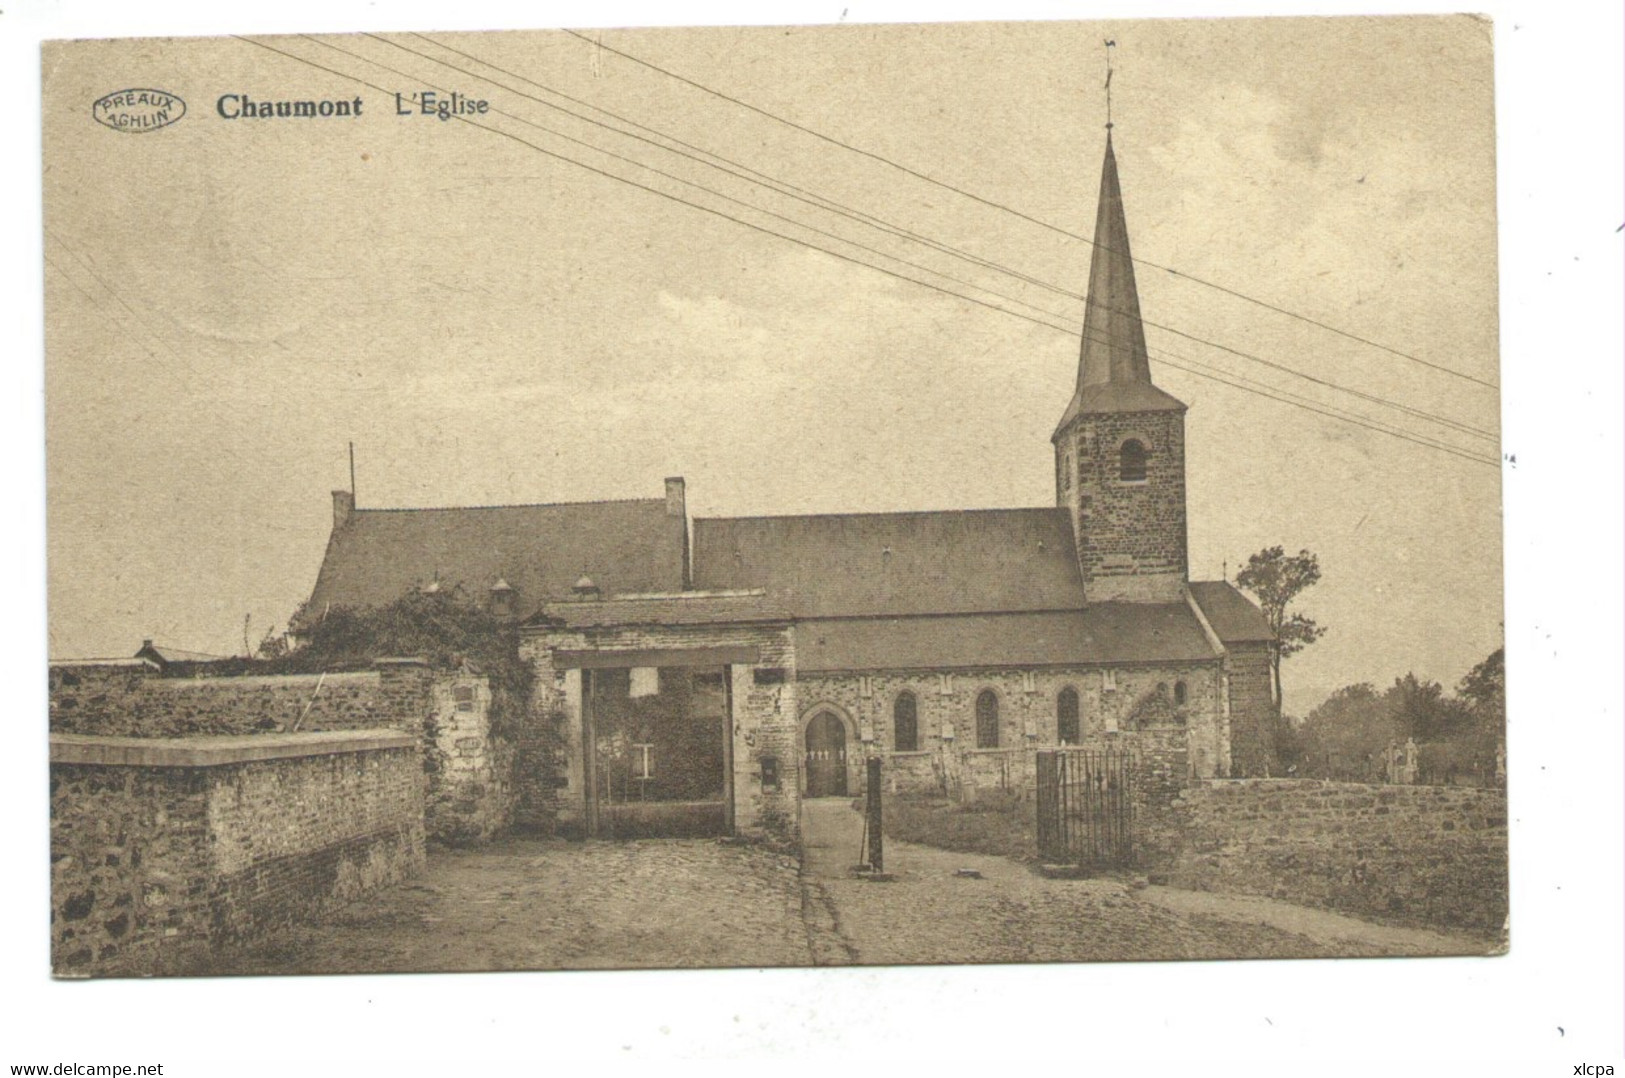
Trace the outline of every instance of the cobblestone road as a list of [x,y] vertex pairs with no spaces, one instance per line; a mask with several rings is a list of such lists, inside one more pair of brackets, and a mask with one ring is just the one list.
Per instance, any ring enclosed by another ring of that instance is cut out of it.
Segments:
[[760,847],[723,845],[713,840],[662,840],[624,843],[509,840],[477,849],[435,852],[424,872],[408,883],[380,891],[313,924],[290,929],[249,950],[223,957],[204,973],[282,973],[456,971],[721,966],[755,967],[811,964],[796,860]]
[[859,850],[849,803],[825,802],[809,814],[806,875],[794,859],[761,847],[702,840],[652,840],[628,843],[509,840],[478,849],[435,852],[421,876],[244,950],[221,956],[196,973],[304,973],[1011,962],[1139,959],[1485,953],[1484,942],[1380,926],[1266,900],[1141,888],[1116,880],[1051,880],[1003,858],[953,853],[897,842],[886,845],[891,883],[853,879],[848,872]]

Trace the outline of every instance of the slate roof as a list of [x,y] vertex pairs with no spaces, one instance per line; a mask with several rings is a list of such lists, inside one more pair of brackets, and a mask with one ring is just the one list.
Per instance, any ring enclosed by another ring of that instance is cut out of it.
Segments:
[[146,641],[134,657],[141,658],[151,658],[162,664],[215,662],[225,660],[228,656],[191,651]]
[[760,591],[695,593],[619,596],[598,600],[547,602],[532,622],[551,622],[570,628],[592,628],[612,626],[663,626],[789,622],[787,609]]
[[706,589],[760,588],[785,605],[797,619],[854,616],[1006,612],[1077,609],[1084,605],[1083,589],[1067,514],[1062,508],[695,519],[693,565],[695,587]]
[[1155,604],[1099,603],[1077,611],[855,619],[822,619],[799,622],[796,630],[797,670],[806,673],[843,671],[1013,667],[1208,661],[1217,657],[1195,617],[1185,603]]
[[532,615],[546,600],[568,598],[577,579],[588,576],[604,592],[676,592],[683,588],[684,517],[668,514],[664,499],[635,500],[471,508],[356,510],[332,534],[307,611],[316,616],[329,605],[359,607],[385,605],[437,579],[442,589],[461,588],[472,601],[484,602],[492,585],[503,579],[514,589],[515,614]]
[[1098,204],[1076,391],[1058,424],[1056,437],[1079,413],[1185,410],[1184,404],[1152,384],[1127,227],[1115,156],[1108,130]]
[[1226,644],[1266,642],[1274,638],[1263,614],[1256,604],[1227,581],[1193,582],[1189,584],[1190,591],[1217,636]]

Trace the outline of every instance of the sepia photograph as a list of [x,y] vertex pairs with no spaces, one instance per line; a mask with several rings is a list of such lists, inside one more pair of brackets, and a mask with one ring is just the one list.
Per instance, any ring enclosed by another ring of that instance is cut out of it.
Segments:
[[1612,1074],[1625,1067],[1625,730],[1619,719],[1625,561],[1621,208],[1625,14],[1578,0],[1494,0],[1473,12],[1296,3],[1238,6],[889,0],[868,4],[306,0],[230,9],[182,0],[20,0],[0,7],[0,238],[10,347],[6,546],[18,593],[0,650],[17,712],[6,768],[6,1001],[0,1068],[47,1075],[541,1074],[735,1064],[782,1073],[936,1065],[1147,1074]]
[[324,34],[48,41],[42,54],[52,973],[65,977],[1016,963],[1503,954],[1510,933],[1493,55],[1490,21],[1467,16]]

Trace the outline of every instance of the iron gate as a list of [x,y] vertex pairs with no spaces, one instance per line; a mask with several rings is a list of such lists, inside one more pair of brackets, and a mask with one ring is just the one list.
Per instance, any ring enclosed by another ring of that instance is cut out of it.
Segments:
[[1073,750],[1037,752],[1037,843],[1041,857],[1048,863],[1075,865],[1089,869],[1122,868],[1133,863],[1132,755],[1126,751]]

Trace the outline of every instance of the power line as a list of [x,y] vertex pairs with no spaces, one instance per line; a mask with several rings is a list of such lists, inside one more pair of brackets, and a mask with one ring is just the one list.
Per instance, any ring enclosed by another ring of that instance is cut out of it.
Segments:
[[[626,162],[733,203],[837,241],[849,244],[857,248],[920,271],[926,272],[963,286],[977,289],[1003,300],[1022,306],[1046,316],[1065,319],[1068,315],[1048,310],[1018,298],[892,254],[841,235],[824,230],[795,219],[719,192],[714,189],[674,175],[639,161],[612,152],[562,133],[522,116],[499,109],[492,111],[618,160]],[[1348,393],[1379,405],[1392,408],[1487,440],[1496,441],[1496,435],[1489,431],[1447,417],[1441,416],[1303,372],[1295,368],[1220,343],[1142,318],[1144,324],[1230,353],[1328,388]],[[700,161],[694,155],[676,151],[645,138],[622,131],[550,103],[485,76],[372,34],[365,35],[405,52],[457,72],[498,86],[509,92],[552,108],[585,122],[637,140],[668,152],[672,152],[689,159]],[[1069,292],[1035,278],[1031,278],[996,263],[963,253],[925,237],[911,234],[915,238],[947,253],[966,258],[993,270],[1007,273],[1043,286],[1060,293],[1082,300],[1084,296]],[[330,43],[307,35],[307,39],[404,77],[413,77],[390,66]],[[464,57],[539,87],[551,93],[556,92],[542,84],[487,63],[471,54],[446,46],[441,46]],[[615,117],[663,137],[668,137],[654,129],[620,117]],[[616,115],[590,105],[586,106],[609,115]],[[717,155],[695,148],[698,152],[713,157]],[[817,205],[806,198],[798,198],[801,202]],[[704,161],[699,162],[709,167],[718,167]],[[1115,310],[1097,302],[1095,306]],[[849,218],[854,215],[837,209]],[[723,169],[730,174],[738,177],[738,173]],[[426,38],[433,44],[440,44]]]
[[[1366,400],[1455,428],[1463,432],[1494,441],[1499,439],[1492,432],[1373,394],[1324,379],[1244,351],[1155,322],[1141,318],[1143,324],[1232,354],[1326,387],[1348,393]],[[1095,306],[1118,313],[1129,313],[1097,302]]]
[[[1096,241],[1011,207],[958,187],[879,154],[843,141],[686,77],[573,30],[565,29],[567,33],[596,48],[605,50],[696,89],[831,144],[890,167],[917,179],[988,207],[1005,212],[1057,234],[1106,249]],[[1499,389],[1498,384],[1433,362],[1206,279],[1141,258],[1132,258],[1135,262],[1219,291],[1236,298],[1433,369],[1488,388]]]
[[[1499,468],[1499,461],[1423,435],[1390,427],[1377,421],[1324,404],[1219,368],[1197,369],[1206,366],[1186,357],[1164,352],[1150,352],[1152,358],[1163,364],[1193,375],[1285,403],[1334,419],[1422,446],[1443,451],[1470,461]],[[1170,356],[1190,364],[1198,364],[1196,368],[1173,361]],[[1251,385],[1244,385],[1230,379],[1238,379]],[[1207,373],[1220,370],[1221,374]]]
[[[1165,350],[1148,350],[1149,357],[1166,366],[1321,415],[1429,448],[1440,450],[1473,462],[1499,467],[1496,460],[1422,434],[1387,425],[1383,423],[1248,377],[1203,363],[1198,360]],[[1110,345],[1111,339],[1085,333],[1084,339]],[[1066,327],[1044,323],[1051,328],[1072,336],[1073,331]]]
[[[717,209],[684,199],[679,196],[596,167],[536,144],[513,133],[459,115],[452,117],[470,126],[506,138],[543,155],[737,224],[772,237],[812,249],[844,261],[1071,336],[1075,331],[1069,327],[1057,325],[902,274],[732,216]],[[1304,405],[1260,390],[1255,390],[1229,382],[1237,388],[1351,423],[1419,445],[1440,450],[1477,463],[1498,467],[1498,462],[1415,436]],[[332,68],[296,54],[240,35],[240,40],[296,61],[387,94],[392,92],[359,76]],[[1218,381],[1226,380],[1210,375],[1199,375]]]
[[[129,316],[131,321],[179,361],[185,365],[185,360],[178,354],[168,341],[149,325],[123,297],[121,293],[110,284],[80,252],[54,232],[47,228],[44,233],[53,240],[77,262]],[[51,260],[48,254],[45,259],[89,299],[88,293],[69,277],[58,264]],[[151,358],[158,360],[157,355],[149,348],[145,348]],[[98,306],[103,306],[98,300]]]
[[[712,196],[835,241],[848,244],[870,253],[934,275],[965,287],[976,289],[1003,300],[1046,314],[1054,313],[1002,292],[905,259],[885,251],[741,199],[637,160],[574,137],[523,116],[500,109],[490,109],[492,113],[505,116],[563,140],[700,191]],[[312,42],[406,78],[416,77],[384,63],[309,35],[298,35]],[[397,45],[405,51],[464,74],[501,86],[492,80]],[[430,89],[443,90],[432,85]]]
[[[812,249],[839,259],[985,308],[1032,321],[1036,320],[992,303],[925,281],[863,261],[852,256],[807,242],[744,219],[735,217],[715,208],[687,200],[677,195],[577,160],[566,155],[536,144],[503,129],[479,123],[465,116],[455,115],[453,119],[514,141],[544,155],[672,201],[741,225],[769,236]],[[240,40],[387,94],[394,92],[351,73],[343,72],[290,52],[240,35],[235,35]]]
[[[376,35],[367,34],[383,42],[477,78],[575,118],[700,163],[801,202],[850,219],[893,236],[916,242],[1082,303],[1085,295],[992,261],[812,191],[599,106],[427,36],[413,32],[414,37],[571,102],[648,133],[693,153],[687,153],[598,121],[483,76]],[[713,159],[707,162],[694,154]]]

